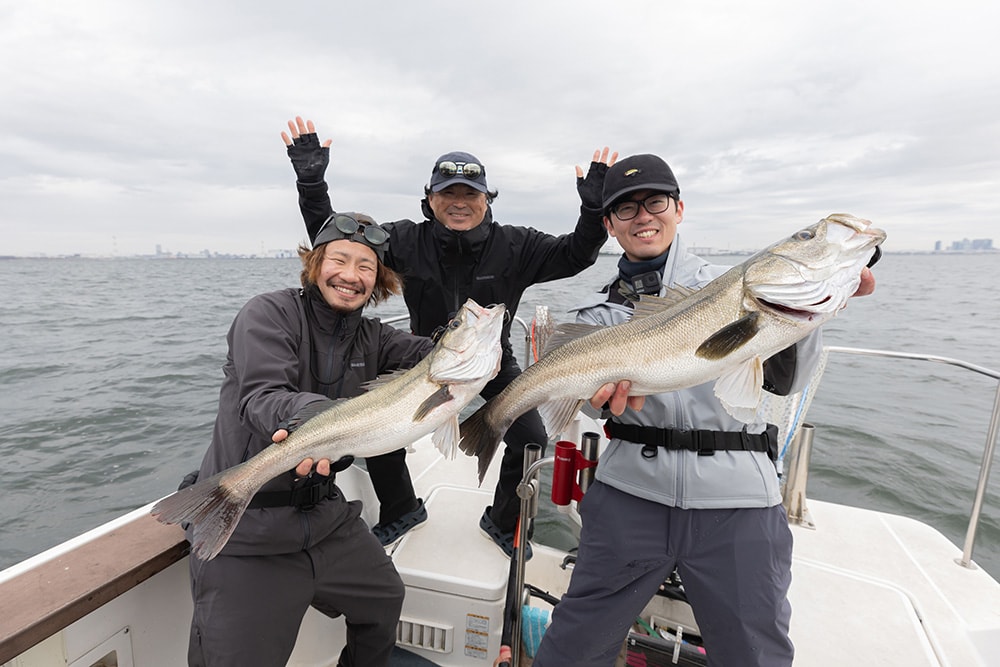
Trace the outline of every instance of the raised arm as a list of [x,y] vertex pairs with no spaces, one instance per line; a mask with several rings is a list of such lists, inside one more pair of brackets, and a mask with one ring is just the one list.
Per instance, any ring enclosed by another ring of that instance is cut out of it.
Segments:
[[329,150],[332,140],[328,139],[320,143],[313,121],[298,116],[293,120],[288,121],[288,132],[281,132],[281,136],[287,148],[288,155],[296,174],[296,184],[299,195],[299,205],[310,241],[314,239],[321,226],[333,211],[324,174],[329,163]]

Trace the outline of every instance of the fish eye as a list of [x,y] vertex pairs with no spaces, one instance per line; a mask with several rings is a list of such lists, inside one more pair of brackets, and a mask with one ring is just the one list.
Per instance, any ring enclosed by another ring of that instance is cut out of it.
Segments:
[[461,324],[460,320],[456,318],[456,319],[451,320],[449,324],[449,328],[454,329],[458,329],[461,325]]
[[812,230],[807,229],[801,230],[795,234],[793,238],[797,240],[805,241],[813,239],[815,237],[815,233]]

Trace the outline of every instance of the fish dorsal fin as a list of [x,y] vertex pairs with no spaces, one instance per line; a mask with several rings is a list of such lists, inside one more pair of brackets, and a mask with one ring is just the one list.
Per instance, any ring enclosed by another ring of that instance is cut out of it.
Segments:
[[762,395],[762,386],[764,377],[763,362],[759,356],[755,356],[746,362],[737,366],[720,377],[715,384],[714,392],[729,414],[746,424],[755,420]]
[[582,399],[571,398],[552,401],[543,404],[538,407],[538,411],[543,421],[547,433],[550,438],[555,438],[569,427],[584,402]]
[[555,330],[546,343],[543,351],[543,355],[555,348],[608,327],[602,325],[579,323],[563,323],[556,326]]
[[407,373],[410,369],[398,369],[381,375],[374,379],[365,382],[360,385],[360,389],[366,392],[387,384],[397,379],[401,376]]
[[345,397],[333,400],[321,400],[310,403],[298,410],[291,421],[291,427],[296,428],[300,426],[310,419],[347,400]]
[[680,286],[666,287],[663,296],[645,295],[640,295],[638,301],[634,306],[632,320],[635,320],[656,315],[672,307],[698,290]]
[[759,315],[758,311],[753,311],[736,321],[720,329],[706,339],[695,351],[696,356],[709,360],[717,360],[725,357],[741,347],[752,339],[759,331]]
[[438,427],[433,434],[431,440],[440,453],[449,459],[454,459],[459,449],[460,433],[458,415],[454,416]]
[[454,399],[447,384],[445,384],[423,401],[416,411],[413,416],[413,422],[421,422],[426,416],[436,408]]

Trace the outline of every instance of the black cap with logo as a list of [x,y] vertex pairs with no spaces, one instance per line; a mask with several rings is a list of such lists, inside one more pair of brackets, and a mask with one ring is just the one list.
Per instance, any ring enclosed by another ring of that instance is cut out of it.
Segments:
[[619,199],[630,192],[647,189],[666,193],[678,198],[680,193],[679,186],[670,166],[660,157],[650,154],[640,154],[631,156],[617,162],[609,168],[605,177],[603,189],[603,208],[606,210]]

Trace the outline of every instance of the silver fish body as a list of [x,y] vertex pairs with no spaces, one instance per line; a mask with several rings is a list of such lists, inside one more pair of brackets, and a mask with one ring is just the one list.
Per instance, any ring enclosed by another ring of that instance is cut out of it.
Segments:
[[501,353],[500,337],[506,307],[502,304],[485,308],[470,299],[465,303],[432,350],[417,366],[368,384],[369,390],[358,396],[340,401],[308,419],[280,443],[273,444],[242,464],[233,467],[164,498],[153,507],[151,514],[163,523],[189,522],[195,525],[192,552],[202,559],[211,559],[222,549],[255,493],[269,480],[290,470],[305,458],[336,460],[344,456],[369,457],[394,451],[433,431],[432,441],[443,454],[453,457],[458,449],[458,414],[498,372]]
[[760,403],[763,380],[763,360],[800,340],[834,316],[858,288],[862,271],[886,235],[865,220],[844,214],[834,214],[761,251],[698,290],[671,289],[666,297],[642,297],[631,320],[608,328],[577,324],[562,325],[544,356],[461,424],[461,448],[466,454],[479,456],[479,472],[482,477],[505,431],[518,416],[537,406],[550,435],[556,436],[568,426],[583,402],[605,384],[629,379],[632,395],[647,395],[673,391],[718,379],[714,390],[728,411],[739,420],[751,422]]

